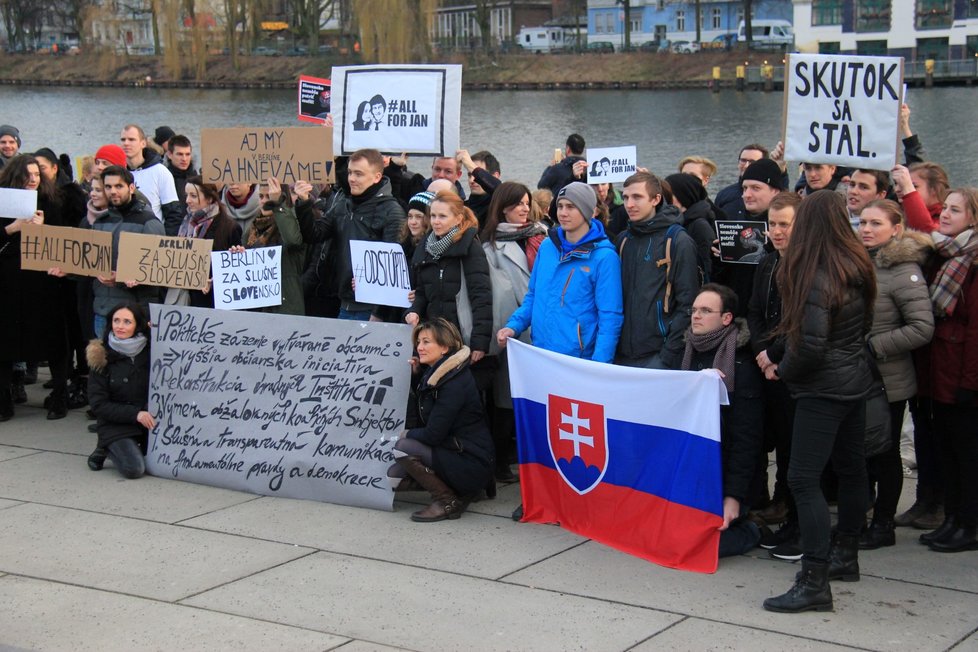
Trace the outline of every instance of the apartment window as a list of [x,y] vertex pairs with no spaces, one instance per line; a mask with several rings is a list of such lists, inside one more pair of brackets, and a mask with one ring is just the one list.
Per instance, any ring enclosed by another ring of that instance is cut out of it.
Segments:
[[935,59],[936,60],[948,60],[949,38],[917,38],[917,60]]
[[714,7],[711,12],[711,27],[713,30],[717,30],[721,28],[722,18],[722,10],[718,7]]
[[642,23],[641,18],[634,18],[630,20],[630,33],[637,33],[642,31]]
[[[967,4],[967,17],[972,18],[978,17],[978,0],[969,0]],[[977,37],[971,36],[966,39],[974,39]]]
[[891,0],[858,0],[856,7],[856,32],[864,32],[889,31],[891,22]]
[[884,56],[888,54],[886,40],[866,40],[862,41],[857,41],[857,55],[874,56]]
[[951,26],[953,18],[953,0],[916,0],[916,27],[919,29],[931,29],[948,28]]
[[842,21],[842,0],[812,0],[812,26],[827,25],[841,25]]
[[840,42],[836,41],[837,42],[819,42],[819,54],[840,54]]
[[677,10],[675,15],[676,17],[676,31],[681,32],[686,31],[685,10]]

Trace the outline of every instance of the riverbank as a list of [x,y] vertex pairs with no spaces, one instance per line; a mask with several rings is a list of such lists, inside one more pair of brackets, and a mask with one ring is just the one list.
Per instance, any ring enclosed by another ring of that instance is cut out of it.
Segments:
[[[746,63],[755,67],[767,62],[780,66],[780,55],[736,52],[706,52],[686,55],[667,53],[636,53],[609,54],[517,54],[494,56],[478,55],[448,59],[444,62],[463,64],[463,83],[467,89],[524,88],[685,88],[708,87],[713,77],[713,67],[720,66],[724,85],[734,83],[736,66]],[[11,85],[76,86],[136,86],[222,88],[291,88],[300,74],[329,77],[332,65],[350,65],[355,61],[321,57],[279,57],[239,56],[239,67],[235,69],[229,56],[209,56],[203,78],[196,79],[187,62],[177,67],[166,64],[163,57],[119,55],[107,53],[56,57],[48,55],[0,55],[0,83]]]

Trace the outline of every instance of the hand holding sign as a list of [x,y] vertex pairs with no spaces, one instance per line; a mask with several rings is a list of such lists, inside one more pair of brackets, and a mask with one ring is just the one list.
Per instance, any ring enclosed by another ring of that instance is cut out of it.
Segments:
[[313,186],[309,182],[302,180],[298,180],[292,187],[292,189],[298,199],[304,201],[308,200],[313,190]]

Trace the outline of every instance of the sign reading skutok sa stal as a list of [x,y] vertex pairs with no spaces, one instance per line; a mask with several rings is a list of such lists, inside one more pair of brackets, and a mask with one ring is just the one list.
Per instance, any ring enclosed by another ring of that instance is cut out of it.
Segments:
[[393,497],[386,471],[393,463],[392,445],[404,428],[410,376],[411,329],[405,324],[373,323],[159,305],[151,305],[153,335],[149,409],[158,423],[148,438],[147,467],[152,475],[256,493],[391,510]]
[[840,165],[879,170],[890,170],[896,163],[899,144],[898,124],[903,76],[903,59],[898,57],[882,57],[835,55],[789,54],[786,59],[784,158],[791,161]]
[[288,185],[303,180],[315,184],[332,183],[334,179],[334,165],[332,147],[332,129],[328,127],[305,128],[301,127],[251,128],[201,129],[202,175],[206,183],[257,183],[273,177]]
[[332,72],[332,109],[334,117],[333,150],[338,155],[348,155],[361,148],[375,148],[386,154],[439,155],[453,155],[460,145],[461,65],[371,65],[363,66],[333,67]]

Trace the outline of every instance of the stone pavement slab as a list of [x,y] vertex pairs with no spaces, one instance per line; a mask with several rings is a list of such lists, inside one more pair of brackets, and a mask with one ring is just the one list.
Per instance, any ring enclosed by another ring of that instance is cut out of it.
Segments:
[[101,472],[93,472],[87,467],[85,458],[74,455],[52,452],[43,452],[31,456],[0,463],[0,497],[164,522],[175,522],[233,505],[254,500],[255,495],[203,485],[147,476],[134,481],[123,478],[108,462]]
[[40,452],[34,449],[10,446],[6,446],[0,445],[0,462],[4,461],[37,454]]
[[[390,563],[322,552],[189,598],[181,603],[318,630],[347,637],[421,650],[585,650],[625,650],[680,619],[676,616],[651,610]],[[397,541],[391,542],[391,558],[398,558]],[[432,557],[441,553],[434,547]]]
[[173,601],[309,554],[309,549],[285,544],[277,544],[133,519],[35,504],[25,504],[0,511],[0,571],[163,600]]
[[663,650],[674,652],[688,651],[692,652],[728,650],[750,650],[750,652],[781,652],[788,650],[795,652],[808,652],[812,651],[839,652],[856,649],[848,646],[841,646],[821,641],[813,641],[758,629],[738,626],[696,618],[686,618],[675,625],[656,635],[630,650],[629,652],[659,652]]
[[281,651],[320,651],[336,648],[349,640],[313,631],[102,591],[27,578],[8,576],[0,580],[0,641],[29,650],[64,650],[74,652],[106,652],[129,650],[189,650],[223,652],[227,650],[264,652]]
[[471,513],[458,520],[432,524],[413,523],[408,516],[418,505],[397,503],[395,513],[307,501],[273,498],[262,498],[185,521],[181,525],[274,541],[291,543],[322,550],[388,561],[394,553],[399,563],[488,578],[497,578],[583,543],[585,539],[556,527],[530,524],[519,526],[507,518]]
[[38,405],[34,407],[15,406],[15,418],[0,425],[0,444],[27,449],[64,452],[87,456],[95,447],[97,440],[96,434],[87,432],[88,423],[94,423],[86,419],[84,410],[71,410],[66,418],[50,421],[46,419],[46,411]]
[[0,499],[0,510],[4,509],[18,505],[23,504],[22,502],[12,500]]
[[406,648],[397,648],[369,642],[356,640],[348,643],[335,651],[338,652],[411,652]]
[[505,581],[683,614],[802,637],[871,649],[943,650],[972,632],[978,624],[978,595],[869,577],[858,583],[832,583],[835,613],[800,616],[768,613],[760,607],[764,599],[788,590],[800,565],[749,557],[739,557],[723,560],[716,575],[688,573],[661,567],[590,542],[507,577]]

